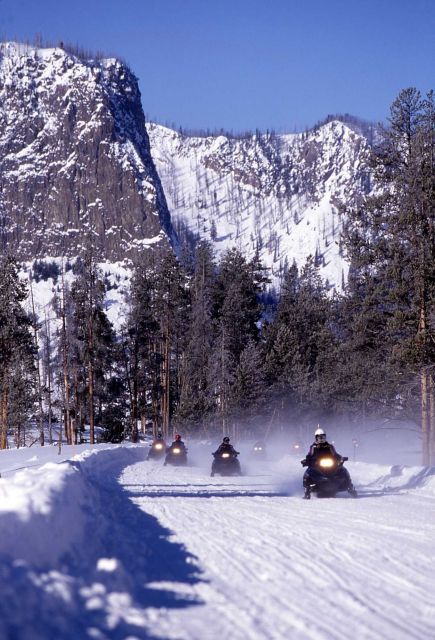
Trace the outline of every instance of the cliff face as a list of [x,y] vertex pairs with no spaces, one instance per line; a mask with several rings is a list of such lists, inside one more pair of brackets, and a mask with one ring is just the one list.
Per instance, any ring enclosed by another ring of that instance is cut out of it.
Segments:
[[126,66],[114,59],[83,61],[61,49],[39,49],[13,43],[0,44],[0,246],[3,251],[14,251],[22,260],[44,255],[76,255],[92,241],[97,256],[110,260],[121,260],[150,245],[167,246],[173,235],[170,219],[161,185],[153,163],[136,79]]
[[257,253],[268,268],[274,282],[278,284],[283,268],[295,260],[300,267],[309,255],[315,257],[322,276],[339,289],[347,273],[347,266],[340,249],[340,234],[343,222],[341,207],[370,190],[370,178],[366,163],[369,147],[365,137],[340,121],[333,121],[305,134],[285,135],[253,135],[238,139],[224,136],[197,137],[185,135],[155,124],[147,124],[154,161],[164,188],[173,224],[180,236],[201,237],[212,241],[218,253],[236,245],[250,258]]
[[370,183],[366,162],[369,146],[363,135],[339,121],[333,121],[313,131],[294,135],[253,135],[240,138],[221,136],[198,137],[185,135],[152,123],[145,125],[137,82],[130,70],[116,59],[83,60],[61,49],[41,49],[13,43],[0,44],[0,251],[15,252],[23,261],[45,256],[75,256],[92,243],[97,258],[115,263],[151,246],[166,249],[177,242],[174,230],[194,242],[200,237],[210,240],[218,254],[235,245],[249,258],[258,253],[276,284],[284,268],[295,260],[301,266],[309,255],[315,256],[323,277],[339,288],[348,271],[340,249],[340,234],[343,222],[340,206],[368,192]]

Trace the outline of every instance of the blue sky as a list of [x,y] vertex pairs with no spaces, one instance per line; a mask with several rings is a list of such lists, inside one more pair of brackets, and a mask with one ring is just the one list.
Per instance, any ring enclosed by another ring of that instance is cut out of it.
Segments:
[[371,120],[383,120],[388,116],[390,104],[402,88],[414,85],[424,93],[434,87],[435,51],[435,0],[215,0],[5,0],[0,0],[0,36],[7,39],[32,40],[38,32],[47,41],[76,43],[87,49],[102,50],[125,59],[139,79],[144,111],[149,119],[176,126],[242,131],[255,128],[289,132],[311,126],[331,113],[349,113]]

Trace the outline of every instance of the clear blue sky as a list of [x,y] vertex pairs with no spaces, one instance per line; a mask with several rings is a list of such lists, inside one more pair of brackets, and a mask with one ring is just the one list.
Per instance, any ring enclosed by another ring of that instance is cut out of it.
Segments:
[[435,86],[435,0],[0,0],[0,37],[9,39],[32,40],[38,32],[46,40],[56,43],[62,40],[92,50],[102,50],[125,59],[139,79],[144,110],[149,120],[192,128],[222,128],[237,131],[256,128],[290,132],[311,126],[330,113],[351,113],[370,120],[383,120],[388,116],[390,104],[402,88],[414,85],[424,93]]

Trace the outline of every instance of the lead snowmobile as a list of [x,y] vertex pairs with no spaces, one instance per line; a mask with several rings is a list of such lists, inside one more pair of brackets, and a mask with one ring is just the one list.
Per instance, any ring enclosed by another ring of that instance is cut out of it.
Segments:
[[343,491],[347,491],[352,497],[357,498],[357,493],[353,485],[348,471],[344,466],[344,462],[348,460],[348,457],[339,455],[336,451],[333,445],[327,442],[325,432],[320,428],[315,431],[315,441],[305,459],[301,461],[302,466],[307,466],[308,468],[304,475],[303,482],[305,490],[304,499],[310,499],[312,492],[316,492],[319,498],[328,497],[335,497],[336,493]]

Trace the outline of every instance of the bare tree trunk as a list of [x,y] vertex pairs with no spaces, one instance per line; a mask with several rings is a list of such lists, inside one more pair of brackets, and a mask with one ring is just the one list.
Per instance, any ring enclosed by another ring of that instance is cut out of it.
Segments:
[[94,391],[93,368],[91,360],[89,358],[88,365],[88,382],[89,404],[89,418],[90,440],[90,444],[95,444],[95,435],[94,412]]
[[51,359],[51,336],[47,314],[45,311],[45,321],[46,343],[46,363],[45,380],[47,392],[46,391],[47,396],[46,401],[48,408],[48,426],[49,442],[51,445],[53,441],[52,430],[52,402],[51,398],[52,394],[52,382]]
[[169,435],[170,427],[170,359],[169,336],[169,332],[167,332],[164,349],[164,368],[165,376],[164,381],[165,385],[164,387],[165,391],[164,395],[165,397],[165,410],[163,418],[164,422],[164,431]]
[[435,382],[433,372],[429,376],[429,465],[435,465]]
[[[65,434],[67,439],[68,444],[72,444],[70,417],[69,379],[69,363],[66,324],[65,292],[64,269],[62,264],[62,305],[61,310],[62,328],[63,350],[62,348],[63,370],[63,379],[64,413]],[[59,446],[59,452],[61,447],[61,439],[60,437]]]
[[34,301],[33,290],[31,277],[29,277],[32,310],[33,322],[32,324],[33,328],[36,360],[36,376],[38,399],[38,421],[40,445],[44,447],[44,419],[43,415],[42,392],[41,378],[40,369],[39,356],[38,337],[37,320],[36,318]]
[[429,466],[430,460],[430,449],[429,430],[430,426],[429,415],[429,395],[428,374],[425,368],[421,370],[421,381],[420,385],[421,389],[421,420],[422,442],[422,462],[423,466]]
[[[429,374],[427,368],[423,366],[420,373],[421,412],[422,449],[422,462],[423,466],[428,466],[430,462],[430,422],[429,383]],[[420,298],[420,312],[418,332],[421,339],[423,354],[424,358],[426,355],[426,308],[424,302],[425,298],[424,293],[424,287],[421,287]]]
[[8,393],[6,383],[1,396],[0,413],[0,449],[8,449],[7,437],[8,423],[7,424],[8,412]]

